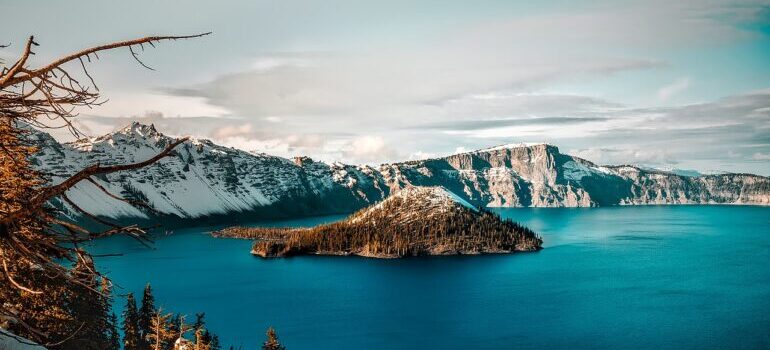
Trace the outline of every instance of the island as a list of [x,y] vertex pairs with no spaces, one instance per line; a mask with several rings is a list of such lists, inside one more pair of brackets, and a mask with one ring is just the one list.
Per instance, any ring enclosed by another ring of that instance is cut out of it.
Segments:
[[427,255],[486,254],[536,251],[542,249],[542,239],[530,229],[508,219],[503,219],[495,213],[475,207],[462,198],[442,187],[409,186],[393,193],[383,201],[365,208],[338,222],[309,228],[231,227],[211,233],[216,237],[255,239],[251,253],[264,258],[283,257],[311,254],[322,255],[351,255],[376,258],[394,258]]

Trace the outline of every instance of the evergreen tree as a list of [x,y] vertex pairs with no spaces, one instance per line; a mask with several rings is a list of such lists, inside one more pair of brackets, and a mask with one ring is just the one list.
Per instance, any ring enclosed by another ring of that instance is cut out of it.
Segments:
[[138,324],[142,342],[140,346],[142,350],[150,349],[150,345],[146,341],[146,336],[150,333],[152,321],[152,319],[156,311],[154,298],[151,286],[148,282],[144,289],[139,314]]
[[120,336],[117,327],[117,322],[118,324],[116,313],[112,312],[109,319],[109,331],[108,335],[109,341],[109,348],[115,350],[120,350],[121,346],[120,341]]
[[63,350],[101,350],[109,348],[109,318],[110,306],[108,282],[94,273],[95,269],[92,260],[85,254],[78,254],[78,259],[76,265],[72,271],[75,283],[71,286],[71,293],[69,298],[68,307],[71,314],[78,324],[78,331],[58,347]]
[[196,313],[196,319],[192,326],[193,330],[196,331],[205,327],[205,313]]
[[204,332],[202,328],[199,328],[195,330],[195,343],[194,350],[211,350],[210,344],[204,339]]
[[[45,270],[37,257],[48,259],[63,259],[63,255],[42,246],[56,243],[48,233],[49,227],[46,223],[36,220],[37,213],[30,213],[27,217],[21,218],[12,224],[0,222],[0,258],[4,265],[0,279],[0,319],[3,327],[18,335],[40,343],[57,342],[67,338],[76,331],[76,323],[66,306],[69,293],[69,283],[59,274]],[[38,192],[38,187],[44,183],[42,175],[35,171],[30,163],[30,158],[36,150],[27,140],[31,133],[20,128],[18,122],[0,112],[0,144],[3,148],[0,152],[0,221],[4,220],[9,213],[24,211],[29,211],[24,205]],[[29,259],[19,247],[35,254],[35,260]],[[22,243],[15,246],[10,243],[21,240],[29,241],[29,245]],[[0,98],[0,111],[4,110],[3,98]],[[0,77],[4,76],[5,71],[3,67]],[[6,91],[2,89],[0,96]]]
[[[171,314],[167,323],[168,327],[168,331],[174,341],[180,338],[184,339],[184,335],[190,330],[190,326],[184,322],[184,315],[178,314]],[[168,343],[165,348],[171,350],[173,349],[173,344]]]
[[185,316],[183,315],[177,315],[176,318],[177,320],[176,325],[173,330],[175,331],[176,337],[177,338],[184,338],[186,333],[193,329],[189,324],[185,323]]
[[275,331],[272,327],[269,327],[266,333],[267,339],[263,344],[262,350],[285,350],[285,347],[280,344],[278,337]]
[[[0,306],[13,310],[24,310],[18,314],[24,324],[11,322],[6,323],[2,326],[18,335],[41,342],[51,339],[58,341],[65,339],[70,336],[77,330],[76,325],[66,306],[69,296],[68,287],[63,281],[52,278],[33,266],[18,264],[8,267],[17,274],[16,282],[30,285],[34,284],[41,290],[45,290],[46,294],[33,295],[16,288],[5,278],[0,278]],[[45,332],[49,337],[41,337],[24,326],[25,323],[31,328]]]
[[168,345],[173,343],[174,334],[169,329],[169,319],[172,314],[162,314],[162,310],[158,309],[153,317],[151,321],[150,333],[146,336],[152,350],[164,350]]
[[138,323],[138,313],[135,299],[132,293],[128,293],[126,306],[123,314],[124,350],[139,350],[142,342],[140,335]]
[[212,350],[221,350],[218,336],[207,329],[205,325],[205,313],[196,313],[196,319],[192,326],[192,330],[196,333],[196,344],[201,344],[201,349]]
[[212,334],[207,331],[205,332],[210,335],[210,339],[209,344],[210,350],[221,350],[221,346],[219,341],[219,337],[215,334]]

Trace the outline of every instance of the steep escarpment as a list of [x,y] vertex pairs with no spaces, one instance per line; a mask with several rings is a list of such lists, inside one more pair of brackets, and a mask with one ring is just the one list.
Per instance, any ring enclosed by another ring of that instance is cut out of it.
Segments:
[[353,255],[382,258],[389,258],[409,256],[498,253],[540,250],[542,242],[532,231],[509,220],[504,220],[495,214],[478,209],[463,199],[441,187],[408,187],[394,193],[382,202],[363,209],[340,222],[309,228],[258,228],[234,227],[215,232],[213,236],[256,239],[251,253],[264,257],[278,257],[307,254],[330,255]]
[[612,167],[629,183],[630,193],[627,197],[619,198],[620,204],[627,205],[652,204],[741,204],[770,205],[770,181],[765,177],[747,174],[729,174],[709,175],[694,177],[681,176],[666,172],[644,170],[629,166]]
[[573,157],[561,154],[556,147],[544,144],[535,145],[512,145],[459,154],[437,159],[382,165],[379,169],[381,173],[393,175],[385,178],[387,186],[391,188],[399,188],[408,185],[442,186],[465,197],[475,205],[489,207],[554,207],[558,206],[581,207],[596,205],[591,200],[590,196],[575,180],[569,162],[575,163]]
[[[162,216],[166,221],[223,220],[290,217],[336,213],[349,213],[386,198],[393,192],[409,186],[442,186],[478,207],[576,207],[663,204],[741,204],[770,205],[770,178],[747,174],[730,174],[690,176],[632,166],[601,166],[580,158],[561,153],[557,147],[546,144],[511,144],[439,158],[371,166],[318,162],[306,157],[298,157],[293,160],[220,146],[203,139],[192,139],[179,146],[174,155],[150,167],[130,172],[114,173],[95,179],[96,185],[86,181],[67,193],[87,211],[99,216],[131,220]],[[32,160],[38,169],[51,175],[51,181],[56,182],[93,163],[116,164],[145,160],[158,152],[174,139],[159,132],[151,125],[133,123],[120,131],[63,145],[44,133],[36,133],[34,137],[40,151]],[[99,186],[119,195],[147,202],[153,210],[133,206],[105,195]]]

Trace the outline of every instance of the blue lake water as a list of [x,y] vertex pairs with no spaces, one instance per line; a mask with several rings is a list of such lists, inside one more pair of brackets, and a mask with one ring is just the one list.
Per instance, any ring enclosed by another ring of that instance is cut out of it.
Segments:
[[[770,208],[723,206],[653,206],[586,209],[500,209],[500,214],[526,224],[543,236],[545,249],[539,252],[505,255],[412,258],[395,260],[382,260],[348,257],[299,257],[266,261],[249,255],[251,241],[209,238],[204,232],[211,228],[185,229],[157,240],[152,251],[122,236],[98,241],[91,249],[94,253],[124,252],[125,256],[97,258],[97,263],[121,288],[116,293],[133,292],[140,295],[145,282],[153,285],[158,303],[166,309],[189,314],[205,310],[210,329],[220,335],[223,345],[257,349],[267,326],[274,326],[287,349],[639,349],[770,349]],[[263,225],[304,226],[336,220],[340,216],[278,222]],[[119,297],[116,307],[119,313],[125,300]]]

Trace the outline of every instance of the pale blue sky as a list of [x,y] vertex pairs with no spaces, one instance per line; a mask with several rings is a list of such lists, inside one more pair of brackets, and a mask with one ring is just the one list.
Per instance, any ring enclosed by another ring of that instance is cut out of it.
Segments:
[[15,44],[0,51],[0,58],[13,59],[27,35],[34,34],[40,44],[35,63],[89,45],[150,34],[184,34],[213,31],[211,36],[196,40],[164,44],[143,54],[143,60],[157,71],[147,71],[136,65],[126,51],[103,56],[91,69],[110,103],[95,110],[83,111],[82,127],[94,134],[110,131],[135,118],[154,123],[170,134],[191,134],[240,148],[287,156],[302,154],[329,161],[378,162],[443,155],[460,150],[513,142],[551,142],[567,152],[601,163],[633,163],[652,166],[748,172],[770,175],[770,44],[770,1],[554,1],[536,2],[494,1],[133,1],[2,1],[5,13],[36,13],[34,22],[27,16],[7,16],[0,24],[0,41]]

